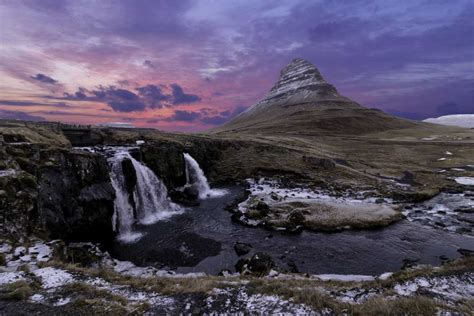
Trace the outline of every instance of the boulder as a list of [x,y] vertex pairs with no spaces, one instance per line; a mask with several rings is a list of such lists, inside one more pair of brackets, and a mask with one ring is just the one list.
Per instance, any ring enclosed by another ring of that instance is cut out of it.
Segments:
[[199,198],[199,189],[194,186],[188,186],[184,188],[183,193],[186,198],[186,199],[191,200],[195,200]]
[[200,204],[199,201],[199,192],[197,188],[193,186],[188,186],[190,187],[185,187],[184,189],[180,188],[181,189],[172,190],[169,192],[169,196],[173,202],[183,205],[188,206],[197,206]]
[[251,245],[247,243],[237,242],[234,245],[234,249],[238,256],[246,255],[247,254],[251,251],[252,247]]
[[271,256],[265,253],[260,252],[255,254],[250,258],[242,259],[238,261],[235,267],[238,272],[242,274],[249,274],[260,277],[263,276],[268,275],[271,269],[275,267],[275,264]]

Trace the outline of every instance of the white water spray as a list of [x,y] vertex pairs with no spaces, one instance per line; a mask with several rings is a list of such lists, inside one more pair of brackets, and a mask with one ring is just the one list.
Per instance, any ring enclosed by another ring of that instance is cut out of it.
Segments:
[[[110,177],[116,194],[114,205],[114,212],[112,220],[114,231],[118,231],[118,240],[125,242],[133,242],[142,237],[142,234],[133,232],[133,224],[137,222],[144,225],[151,224],[164,219],[181,212],[181,208],[170,200],[167,195],[167,189],[161,180],[147,167],[136,160],[126,151],[119,151],[110,159],[111,167]],[[129,201],[129,195],[126,189],[125,179],[122,168],[122,161],[125,159],[130,159],[135,170],[137,181],[135,189],[133,193],[133,199],[135,203],[136,210],[135,212]]]
[[186,168],[186,178],[187,182],[186,186],[194,186],[198,189],[200,199],[204,199],[210,197],[217,197],[225,195],[228,192],[225,190],[215,189],[211,189],[205,176],[203,171],[195,159],[187,153],[184,153],[185,164]]

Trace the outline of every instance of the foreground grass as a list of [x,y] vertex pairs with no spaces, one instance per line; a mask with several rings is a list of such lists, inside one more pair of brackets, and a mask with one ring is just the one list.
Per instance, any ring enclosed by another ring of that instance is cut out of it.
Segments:
[[13,283],[5,285],[4,287],[0,288],[0,300],[5,300],[22,301],[27,300],[30,296],[34,294],[35,288],[33,285],[28,282],[24,281],[18,281]]
[[[474,308],[474,300],[462,300],[454,304],[448,304],[428,296],[419,294],[408,297],[397,296],[393,291],[393,285],[420,277],[447,276],[474,271],[474,257],[467,257],[449,263],[441,267],[434,268],[428,266],[421,268],[401,271],[386,280],[378,280],[367,282],[322,281],[317,279],[303,278],[299,275],[289,279],[277,279],[257,278],[248,276],[222,277],[213,276],[193,277],[133,277],[120,274],[110,269],[103,269],[87,268],[55,261],[47,263],[44,266],[52,266],[85,276],[101,278],[115,286],[125,286],[131,290],[153,292],[166,296],[200,294],[210,294],[214,288],[241,288],[251,295],[261,294],[278,296],[297,304],[304,304],[318,311],[330,311],[335,314],[366,315],[433,315],[440,311],[446,311],[469,315]],[[81,282],[77,282],[65,286],[62,290],[66,297],[73,293],[76,298],[73,303],[76,308],[93,307],[95,311],[109,311],[118,314],[130,313],[131,309],[140,314],[151,308],[145,303],[130,306],[126,298]],[[377,289],[376,293],[361,304],[345,303],[330,293],[340,293],[354,288],[363,289]],[[32,293],[28,288],[28,284],[18,282],[6,292],[8,297],[23,299]]]

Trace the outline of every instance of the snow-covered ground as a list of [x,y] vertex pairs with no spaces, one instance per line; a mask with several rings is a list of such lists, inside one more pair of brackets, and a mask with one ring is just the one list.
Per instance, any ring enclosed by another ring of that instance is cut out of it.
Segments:
[[424,120],[424,122],[427,122],[437,124],[455,126],[470,128],[474,128],[474,114],[454,114],[452,115],[448,115],[442,116],[435,118],[429,118]]

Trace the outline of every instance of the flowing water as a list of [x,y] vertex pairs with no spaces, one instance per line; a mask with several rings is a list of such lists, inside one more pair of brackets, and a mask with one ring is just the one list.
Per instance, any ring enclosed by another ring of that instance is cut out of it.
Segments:
[[261,251],[269,253],[280,267],[290,270],[317,274],[328,273],[353,274],[379,274],[385,272],[398,270],[404,265],[411,262],[439,265],[447,260],[460,257],[459,248],[473,249],[474,237],[453,233],[405,220],[382,229],[357,231],[347,231],[335,233],[320,233],[305,231],[299,234],[269,231],[262,228],[246,227],[232,221],[230,213],[223,208],[241,194],[244,189],[237,187],[227,187],[228,195],[201,201],[201,206],[190,208],[187,212],[149,226],[139,226],[137,230],[147,235],[134,245],[115,244],[110,250],[113,255],[121,260],[131,261],[138,265],[174,268],[179,272],[203,272],[216,274],[223,269],[234,270],[234,265],[239,259],[233,248],[235,241],[251,244],[253,248],[249,255]]
[[[144,225],[148,225],[167,218],[182,212],[182,208],[169,200],[167,190],[162,181],[154,174],[152,170],[139,162],[131,156],[127,150],[120,150],[113,155],[109,160],[111,167],[110,175],[112,184],[115,190],[116,196],[114,206],[115,210],[112,220],[114,230],[118,232],[118,239],[122,242],[132,242],[136,241],[143,236],[143,233],[134,232],[133,228],[136,223]],[[137,181],[133,194],[134,208],[130,202],[130,196],[126,188],[125,177],[122,168],[122,163],[125,158],[131,161],[135,171]]]
[[186,177],[187,182],[185,186],[195,186],[199,193],[199,198],[201,199],[217,197],[224,195],[227,191],[220,189],[211,189],[208,183],[208,181],[203,171],[200,167],[198,163],[192,156],[187,153],[184,153]]

